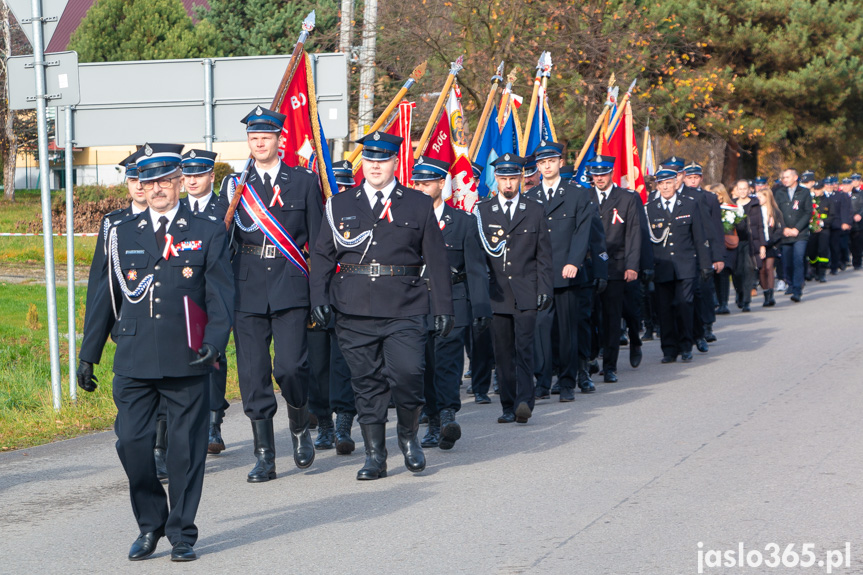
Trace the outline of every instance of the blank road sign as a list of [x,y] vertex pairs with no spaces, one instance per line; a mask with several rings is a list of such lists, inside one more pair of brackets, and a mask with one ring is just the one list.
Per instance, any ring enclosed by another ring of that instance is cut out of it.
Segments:
[[[80,99],[78,53],[73,51],[50,53],[44,55],[46,82],[47,105],[53,107],[79,104]],[[7,66],[9,77],[9,108],[15,110],[36,109],[36,80],[33,55],[9,57],[7,61]]]

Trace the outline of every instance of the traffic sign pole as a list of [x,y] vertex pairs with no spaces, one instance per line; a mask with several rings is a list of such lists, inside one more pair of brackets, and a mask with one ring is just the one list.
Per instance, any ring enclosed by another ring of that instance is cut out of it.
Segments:
[[69,396],[72,401],[77,401],[76,360],[76,328],[75,321],[76,317],[75,308],[74,229],[74,208],[73,191],[74,187],[73,168],[73,115],[71,106],[65,106],[65,113],[67,127],[65,145],[65,171],[67,254],[67,288],[69,356]]
[[[41,0],[32,0],[32,23],[33,29],[34,67],[36,82],[37,135],[38,141],[45,263],[51,378],[54,410],[60,410],[62,397],[56,293],[52,225],[49,158],[48,152],[46,84],[44,56],[42,5]],[[73,340],[69,342],[70,350],[77,343]]]

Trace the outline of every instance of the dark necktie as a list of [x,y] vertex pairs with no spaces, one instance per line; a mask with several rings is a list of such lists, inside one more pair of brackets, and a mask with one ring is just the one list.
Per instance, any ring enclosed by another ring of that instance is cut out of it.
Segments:
[[666,211],[670,214],[672,213],[671,202],[671,200],[665,200],[665,207]]
[[160,216],[159,221],[160,225],[156,232],[156,239],[160,254],[163,253],[165,247],[167,230],[168,218],[165,216]]
[[380,218],[382,212],[384,208],[383,197],[383,191],[378,191],[374,194],[377,199],[373,207],[373,213],[376,219]]
[[195,200],[194,202],[193,211],[196,215],[199,211],[199,205],[198,200]]
[[550,202],[554,195],[554,189],[550,188],[548,189],[547,190],[547,198],[549,202]]
[[273,194],[274,194],[271,182],[271,177],[269,173],[265,173],[264,176],[264,186],[265,190],[267,190],[269,197],[272,198]]
[[511,222],[512,219],[512,206],[513,202],[511,200],[507,200],[505,203],[505,213],[507,217]]
[[600,205],[601,205],[606,201],[607,197],[607,192],[603,191],[600,195],[601,195]]

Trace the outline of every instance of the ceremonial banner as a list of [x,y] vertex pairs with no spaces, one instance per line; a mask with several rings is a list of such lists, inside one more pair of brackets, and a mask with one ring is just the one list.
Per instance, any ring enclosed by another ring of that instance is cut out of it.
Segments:
[[586,169],[587,163],[593,159],[596,155],[596,151],[599,144],[599,135],[597,135],[591,143],[586,152],[581,162],[578,166],[574,166],[575,174],[573,178],[573,182],[584,187],[592,188],[592,184],[586,173]]
[[496,119],[498,115],[498,111],[497,106],[494,106],[489,117],[493,119],[487,123],[484,133],[480,135],[481,139],[479,144],[475,162],[483,167],[479,180],[479,185],[477,190],[479,197],[487,197],[491,191],[496,191],[496,184],[491,163],[499,157],[497,151],[500,146],[500,133]]
[[290,166],[298,166],[311,170],[318,174],[324,198],[328,197],[338,190],[332,168],[331,157],[321,125],[317,109],[310,57],[303,51],[301,62],[288,87],[286,94],[278,111],[287,116],[282,130],[283,142],[278,153],[284,163]]
[[621,120],[614,126],[609,126],[608,136],[601,146],[603,155],[616,157],[613,174],[613,180],[616,185],[627,188],[637,190],[643,202],[646,201],[646,191],[638,157],[638,153],[632,123],[632,113],[630,103],[625,103]]
[[553,141],[557,141],[556,135],[547,102],[545,90],[540,86],[538,90],[538,104],[530,126],[528,132],[528,139],[525,150],[525,157],[533,154],[538,145],[541,140]]
[[[385,129],[386,133],[403,138],[398,154],[399,163],[395,174],[398,181],[409,188],[413,186],[412,175],[414,163],[411,136],[412,112],[417,104],[404,100],[398,104],[397,114],[390,124]],[[360,157],[354,169],[355,184],[359,185],[364,177],[362,167],[362,158]]]
[[656,162],[649,129],[649,124],[644,129],[643,144],[644,153],[643,158],[643,174],[646,176],[651,176],[656,174]]

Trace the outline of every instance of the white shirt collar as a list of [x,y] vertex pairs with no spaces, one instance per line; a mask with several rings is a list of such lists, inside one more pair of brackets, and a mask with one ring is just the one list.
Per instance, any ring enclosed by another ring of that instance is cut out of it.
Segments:
[[549,180],[542,180],[542,185],[545,193],[547,197],[549,190],[556,190],[559,185],[561,181],[561,177],[559,175],[553,182]]
[[502,193],[498,193],[497,197],[499,201],[501,208],[506,209],[506,205],[505,205],[507,201],[512,201],[513,211],[518,204],[520,197],[520,193],[517,193],[515,197],[510,200],[507,199]]
[[664,208],[665,210],[666,202],[670,202],[670,206],[673,211],[675,207],[677,202],[677,197],[678,195],[675,191],[675,193],[671,198],[667,200],[660,195],[659,198],[662,203],[663,210]]
[[190,210],[194,211],[194,203],[197,202],[199,211],[203,211],[208,205],[213,195],[212,191],[202,197],[196,198],[190,195],[187,196]]
[[440,206],[434,208],[434,213],[439,223],[443,215],[445,205],[446,205],[443,201]]
[[132,214],[138,214],[148,209],[149,208],[138,208],[136,203],[135,205],[134,201],[131,205]]
[[256,163],[255,168],[262,182],[264,181],[264,175],[269,173],[271,181],[271,185],[275,185],[277,178],[281,165],[281,161],[278,161],[275,166],[267,170],[262,170]]
[[179,201],[169,212],[161,214],[155,211],[151,208],[148,208],[149,214],[152,224],[154,232],[158,231],[159,227],[160,227],[159,220],[162,216],[168,217],[168,223],[165,229],[169,229],[179,209]]
[[[378,199],[375,196],[378,190],[374,188],[365,180],[363,184],[363,189],[367,196],[371,207],[373,208]],[[386,203],[395,187],[398,181],[394,178],[392,182],[380,190],[383,194],[382,202]]]
[[605,190],[601,190],[597,187],[595,186],[598,201],[602,201],[602,194],[605,193],[606,195],[606,200],[610,194],[610,193],[614,186],[613,183]]

